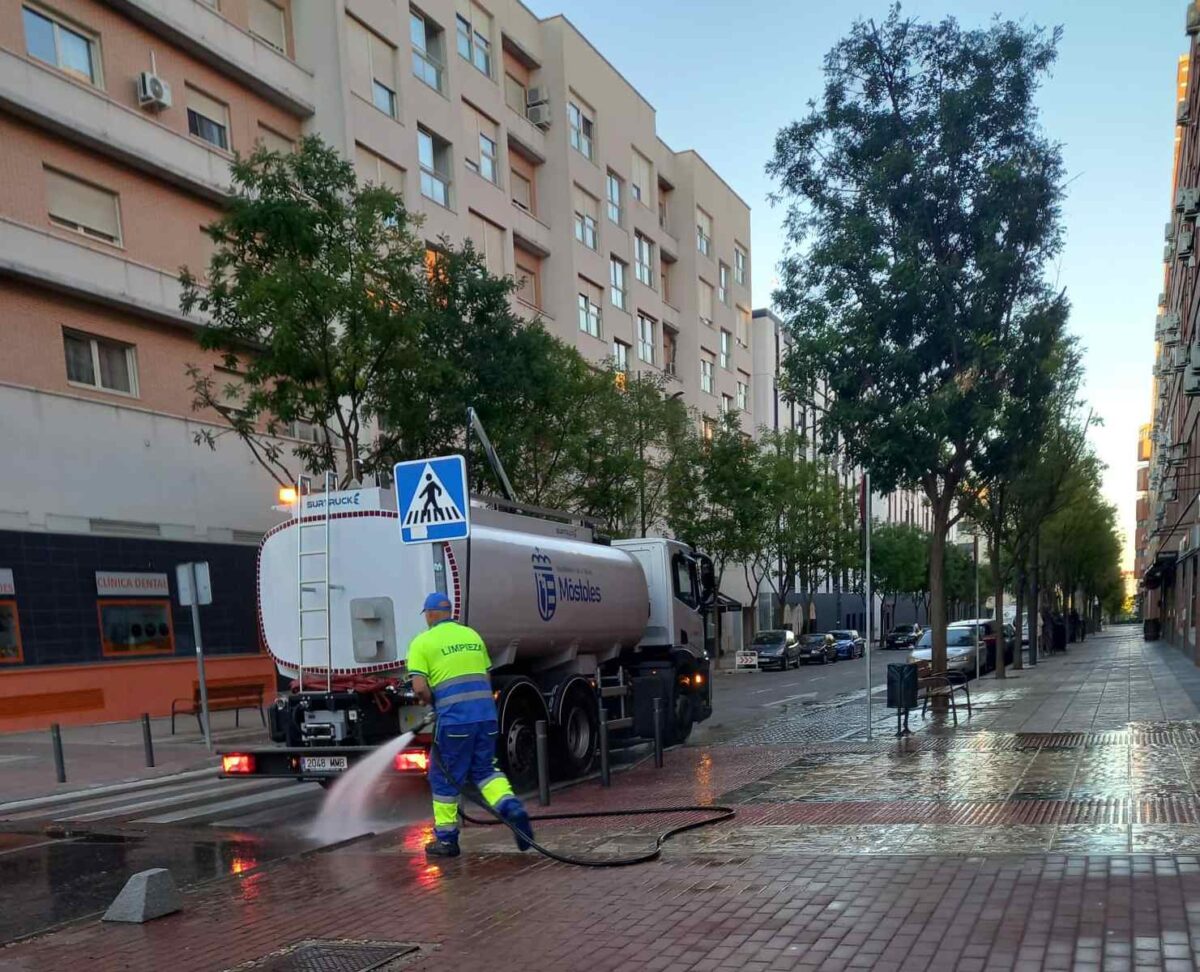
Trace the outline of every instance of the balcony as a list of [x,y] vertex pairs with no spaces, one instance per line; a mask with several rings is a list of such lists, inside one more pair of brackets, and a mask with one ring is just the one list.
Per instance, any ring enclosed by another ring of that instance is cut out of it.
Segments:
[[180,286],[178,278],[171,274],[59,237],[38,228],[0,217],[0,273],[34,281],[47,288],[111,306],[138,315],[179,325],[204,326],[203,318],[185,316],[179,308]]
[[43,128],[218,202],[227,195],[230,183],[229,158],[161,124],[148,115],[110,100],[101,90],[69,79],[60,73],[41,66],[12,53],[0,49],[0,103],[14,113]]

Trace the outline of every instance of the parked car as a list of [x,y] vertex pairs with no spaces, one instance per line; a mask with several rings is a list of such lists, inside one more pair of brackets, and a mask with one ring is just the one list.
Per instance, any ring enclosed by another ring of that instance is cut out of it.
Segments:
[[[976,676],[975,638],[971,625],[953,625],[947,628],[947,670]],[[925,629],[916,645],[908,654],[907,662],[930,665],[932,661],[932,629]]]
[[750,649],[758,653],[759,669],[777,668],[782,671],[791,668],[798,668],[801,660],[800,645],[794,632],[786,629],[775,630],[760,630],[751,641]]
[[838,661],[838,654],[832,635],[828,633],[811,633],[803,636],[800,641],[800,660],[807,665],[814,662],[821,664]]
[[[974,675],[974,663],[975,629],[978,628],[984,673],[994,670],[996,663],[996,619],[959,620],[949,625],[947,630],[948,648],[948,667],[954,668],[950,663],[950,644],[961,644],[970,646],[971,660],[967,666]],[[1004,624],[1002,628],[1005,647],[1005,665],[1012,665],[1016,649],[1016,634],[1012,625]],[[926,632],[917,647],[930,649],[923,657],[928,660],[931,656],[931,632]]]
[[865,639],[855,629],[841,629],[830,632],[835,644],[839,659],[845,658],[850,659],[864,656],[865,650]]
[[889,649],[907,649],[915,646],[922,634],[923,629],[918,623],[895,625],[886,637],[885,647]]

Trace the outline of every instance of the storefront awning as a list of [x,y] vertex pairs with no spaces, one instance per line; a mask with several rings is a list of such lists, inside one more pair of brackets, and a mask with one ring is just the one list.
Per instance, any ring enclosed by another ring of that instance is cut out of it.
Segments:
[[1142,586],[1146,589],[1156,589],[1164,583],[1171,583],[1174,577],[1176,560],[1176,553],[1163,552],[1158,554],[1155,560],[1147,569],[1142,579]]

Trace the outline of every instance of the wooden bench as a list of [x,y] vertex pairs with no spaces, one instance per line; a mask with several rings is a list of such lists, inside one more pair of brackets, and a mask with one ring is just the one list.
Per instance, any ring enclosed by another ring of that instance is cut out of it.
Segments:
[[[255,707],[265,728],[266,724],[263,708],[264,687],[261,682],[243,682],[219,681],[207,683],[208,711],[235,710],[235,726],[240,727],[240,709]],[[202,733],[204,729],[200,718],[202,710],[199,682],[194,682],[192,699],[173,699],[171,710],[171,733],[175,735],[175,719],[177,714],[195,715]]]
[[939,673],[930,673],[918,679],[918,692],[922,702],[922,719],[926,718],[929,701],[932,697],[943,696],[949,698],[954,724],[957,725],[957,713],[956,694],[961,693],[965,695],[968,717],[972,716],[968,677],[965,673],[951,671]]

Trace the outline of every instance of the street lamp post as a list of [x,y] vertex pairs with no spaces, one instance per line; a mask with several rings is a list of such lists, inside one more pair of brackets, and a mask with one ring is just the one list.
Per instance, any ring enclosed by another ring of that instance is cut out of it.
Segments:
[[981,677],[979,624],[979,620],[981,612],[979,581],[979,536],[977,532],[973,535],[974,584],[975,588],[974,636],[976,661],[976,678]]

